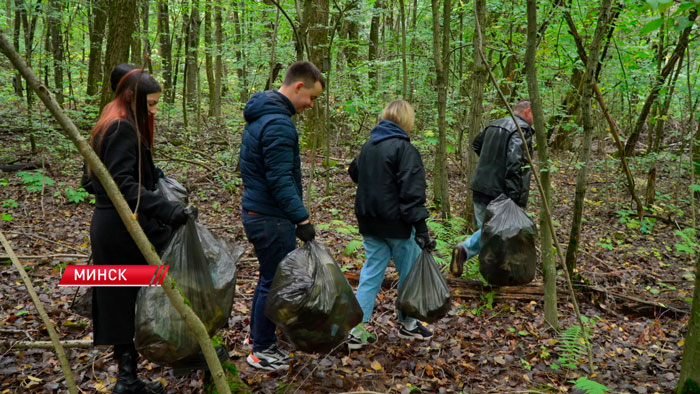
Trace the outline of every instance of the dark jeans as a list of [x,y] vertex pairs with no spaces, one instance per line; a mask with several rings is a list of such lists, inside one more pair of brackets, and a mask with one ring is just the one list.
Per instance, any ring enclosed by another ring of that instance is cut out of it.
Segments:
[[254,215],[242,211],[243,224],[248,240],[253,244],[259,263],[259,280],[253,296],[250,324],[250,331],[253,344],[253,351],[258,352],[263,351],[277,342],[274,323],[267,318],[264,313],[267,297],[278,265],[283,258],[296,247],[295,230],[295,225],[286,219],[261,215]]

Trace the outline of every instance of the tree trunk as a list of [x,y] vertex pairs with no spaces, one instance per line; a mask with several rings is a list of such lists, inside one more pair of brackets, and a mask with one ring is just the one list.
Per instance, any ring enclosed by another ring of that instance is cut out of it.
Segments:
[[158,37],[160,45],[159,50],[160,56],[162,60],[162,72],[163,94],[165,102],[172,104],[171,96],[172,82],[172,49],[170,29],[169,13],[167,0],[159,0],[157,4],[157,23]]
[[680,375],[676,392],[679,394],[690,394],[700,392],[700,256],[696,260],[696,276],[690,315],[684,349]]
[[103,72],[103,78],[102,91],[100,103],[100,108],[104,107],[111,100],[113,96],[110,85],[110,79],[111,73],[115,66],[128,61],[128,57],[129,45],[132,33],[135,29],[136,21],[136,2],[129,0],[111,0],[108,18],[108,25],[107,44]]
[[276,56],[277,38],[279,25],[280,15],[280,9],[276,7],[275,12],[275,20],[271,37],[269,46],[270,50],[269,72],[264,91],[265,90],[273,89],[274,84],[280,68],[282,67],[281,64],[277,63]]
[[[14,21],[13,38],[13,42],[15,50],[19,53],[19,35],[20,37],[22,19],[19,9],[14,10]],[[23,87],[21,74],[18,70],[14,77],[13,84],[13,88],[18,97],[23,97]]]
[[559,328],[557,305],[556,272],[556,266],[553,256],[553,246],[552,235],[549,228],[547,212],[551,212],[551,182],[549,168],[549,155],[546,137],[544,115],[538,82],[536,64],[536,55],[538,43],[537,5],[535,0],[527,0],[527,22],[526,75],[527,79],[529,96],[531,103],[540,167],[540,182],[545,195],[541,197],[540,222],[542,259],[545,293],[545,321],[555,329]]
[[[473,69],[473,75],[471,81],[471,101],[468,127],[469,145],[466,149],[465,174],[465,184],[470,185],[473,170],[478,162],[478,157],[475,152],[471,149],[471,144],[481,130],[483,111],[483,101],[485,85],[488,78],[488,72],[484,63],[479,55],[477,50],[474,50]],[[472,194],[468,192],[465,195],[465,219],[474,226],[476,225],[473,209],[473,201]],[[475,12],[480,21],[486,21],[486,0],[475,0],[474,5]],[[475,31],[473,37],[473,48],[482,48],[485,46],[481,39],[486,36],[485,26],[479,25],[481,29],[481,34]],[[479,28],[475,23],[475,29]]]
[[220,125],[222,118],[221,104],[222,90],[223,66],[222,56],[223,50],[222,12],[222,6],[218,3],[214,5],[215,13],[214,21],[215,25],[215,41],[216,45],[215,68],[215,79],[213,100],[212,104],[213,110],[213,114]]
[[98,81],[102,81],[102,48],[106,22],[107,22],[107,16],[108,0],[93,0],[91,9],[92,13],[91,18],[91,22],[89,28],[89,34],[90,48],[88,65],[87,88],[87,92],[88,96],[93,96],[98,93]]
[[140,17],[141,11],[142,13],[141,4],[143,2],[138,2],[135,6],[134,30],[130,38],[130,63],[136,65],[140,68],[144,65],[143,58],[142,44],[139,38],[141,34]]
[[246,103],[248,99],[248,94],[247,71],[244,60],[244,54],[242,48],[242,44],[244,39],[242,35],[242,27],[243,21],[240,15],[239,8],[244,6],[241,1],[234,2],[233,13],[233,19],[235,38],[235,53],[238,66],[237,66],[236,71],[238,79],[239,91],[239,99],[241,103]]
[[195,0],[192,4],[191,11],[189,17],[186,46],[185,84],[185,103],[186,107],[192,109],[198,104],[196,100],[197,90],[197,80],[199,75],[198,62],[198,58],[199,38],[201,21],[199,13],[199,1]]
[[205,9],[204,28],[205,54],[205,64],[207,79],[209,101],[208,112],[208,116],[212,117],[214,113],[213,106],[215,91],[214,68],[212,52],[213,52],[212,25],[212,5],[208,4]]
[[368,58],[369,67],[368,78],[371,89],[373,92],[377,87],[377,67],[373,62],[378,58],[379,38],[380,17],[383,6],[383,0],[376,0],[374,4],[373,12],[371,20],[369,37]]
[[443,0],[443,24],[440,28],[440,0],[432,0],[433,30],[433,55],[436,72],[438,99],[438,119],[439,141],[435,159],[434,180],[434,197],[436,204],[439,208],[443,219],[449,219],[451,215],[449,197],[446,140],[447,130],[446,123],[447,89],[449,75],[450,45],[450,18],[452,10],[451,0]]
[[151,57],[151,47],[149,37],[149,23],[150,9],[148,0],[141,3],[142,8],[141,21],[142,25],[143,43],[143,53],[144,59],[143,63],[144,69],[147,69],[150,74],[153,75],[153,67]]
[[591,100],[594,93],[595,73],[605,32],[607,31],[611,6],[611,0],[603,0],[599,9],[599,16],[595,32],[588,55],[584,77],[584,85],[581,104],[583,121],[583,133],[584,137],[579,161],[583,166],[578,170],[572,224],[566,256],[566,266],[570,276],[573,276],[576,266],[576,259],[581,231],[581,222],[583,211],[592,140],[595,131],[593,121]]
[[63,88],[63,69],[64,61],[63,42],[61,24],[61,16],[63,12],[62,6],[63,2],[59,0],[50,0],[49,6],[50,10],[49,19],[49,27],[51,38],[51,46],[53,57],[53,63],[54,83],[55,89],[54,89],[56,101],[62,106],[64,101]]
[[676,63],[683,53],[688,45],[690,33],[693,27],[698,14],[697,8],[693,8],[688,15],[689,25],[682,32],[673,53],[668,59],[661,72],[656,78],[636,121],[635,126],[625,146],[625,153],[628,157],[633,154],[640,135],[646,123],[647,118],[652,106],[656,99],[668,76],[672,71]]
[[407,64],[407,60],[406,53],[407,55],[406,40],[406,25],[405,4],[405,0],[399,0],[400,13],[401,35],[401,47],[402,69],[402,99],[407,100],[408,98],[408,83]]

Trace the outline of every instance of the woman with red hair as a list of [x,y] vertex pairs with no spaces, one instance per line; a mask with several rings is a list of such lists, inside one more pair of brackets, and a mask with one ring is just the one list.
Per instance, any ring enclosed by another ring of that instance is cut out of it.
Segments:
[[[154,140],[153,120],[162,89],[152,76],[140,69],[134,69],[122,77],[117,86],[115,99],[106,105],[96,125],[91,133],[91,144],[109,171],[149,239],[158,252],[162,251],[173,231],[188,220],[188,211],[183,205],[169,201],[156,192],[157,171],[153,163],[152,152]],[[155,393],[164,392],[163,386],[159,382],[146,383],[138,379],[136,372],[138,354],[133,343],[134,334],[135,304],[139,287],[94,287],[93,292],[92,314],[95,345],[114,345],[114,357],[119,364],[117,381],[113,393]],[[91,182],[94,188],[96,200],[90,231],[91,245],[95,265],[143,265],[147,263],[128,232],[111,200],[95,175],[91,173]]]

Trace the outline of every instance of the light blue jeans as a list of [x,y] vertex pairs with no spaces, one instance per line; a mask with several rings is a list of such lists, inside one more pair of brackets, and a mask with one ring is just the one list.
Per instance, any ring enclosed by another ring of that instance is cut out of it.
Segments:
[[485,218],[486,210],[487,205],[479,202],[474,202],[474,208],[478,229],[475,233],[474,233],[468,238],[460,244],[467,252],[467,259],[468,259],[479,254],[481,247],[480,241],[481,235],[481,229]]
[[[415,228],[408,239],[398,239],[384,238],[367,235],[363,235],[363,243],[366,255],[366,261],[361,271],[359,284],[357,290],[356,297],[363,312],[363,323],[369,322],[375,305],[375,301],[382,284],[391,257],[399,274],[399,287],[402,285],[414,263],[419,256],[421,251],[414,238]],[[398,319],[407,327],[412,327],[416,319],[410,318],[405,318],[399,313]]]

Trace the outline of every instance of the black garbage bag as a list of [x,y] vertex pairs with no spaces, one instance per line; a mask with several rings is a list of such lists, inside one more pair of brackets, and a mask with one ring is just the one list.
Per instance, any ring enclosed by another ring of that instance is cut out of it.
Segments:
[[535,244],[537,233],[536,225],[522,208],[505,195],[501,194],[487,206],[486,216],[481,235],[481,249],[479,257],[480,271],[483,277],[492,285],[503,286],[523,285],[532,281],[535,275],[537,259]]
[[185,187],[176,180],[172,178],[168,177],[162,177],[158,179],[156,186],[157,190],[169,201],[178,201],[186,205],[188,204],[188,193]]
[[399,289],[396,304],[399,311],[405,316],[412,317],[424,322],[433,323],[446,315],[451,307],[451,302],[449,290],[437,264],[429,251],[423,250],[411,269],[403,284]]
[[[246,248],[236,245],[214,235],[204,226],[191,219],[175,232],[163,252],[161,259],[164,265],[170,265],[168,275],[175,280],[185,300],[202,321],[211,336],[226,324],[232,310],[236,281],[236,265]],[[180,315],[174,308],[161,287],[145,287],[140,289],[136,304],[135,343],[137,350],[150,361],[162,363],[171,363],[196,354],[200,349],[198,342]],[[167,199],[179,198],[176,193],[170,193],[171,187],[160,180],[159,185]],[[164,282],[162,286],[170,286],[171,283]]]
[[327,353],[347,339],[349,331],[362,320],[362,311],[350,285],[330,253],[326,248],[315,241],[311,241],[289,253],[279,264],[267,298],[265,313],[283,332],[297,349],[310,353]]

